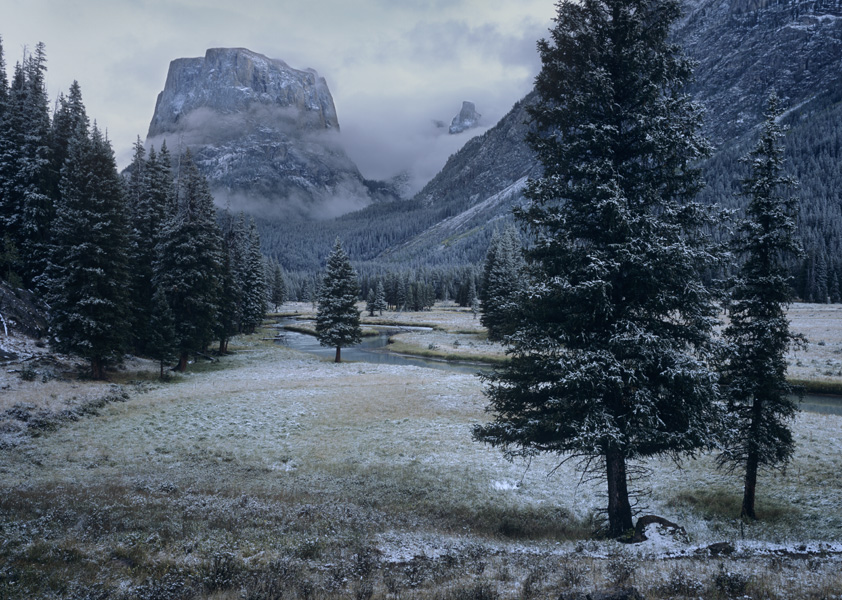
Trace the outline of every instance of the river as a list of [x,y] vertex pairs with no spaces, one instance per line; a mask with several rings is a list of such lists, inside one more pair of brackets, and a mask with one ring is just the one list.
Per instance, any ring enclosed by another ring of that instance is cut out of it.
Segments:
[[[378,335],[364,337],[360,345],[341,349],[342,361],[412,366],[416,366],[469,374],[476,374],[480,372],[491,372],[487,365],[469,362],[459,362],[439,360],[392,353],[387,348],[389,337],[402,331],[419,330],[431,330],[425,327],[377,327]],[[335,348],[321,346],[314,336],[283,329],[284,325],[295,321],[281,320],[276,343],[332,360],[335,355]]]
[[[493,368],[479,363],[444,361],[392,353],[387,347],[389,337],[402,331],[417,330],[430,330],[423,327],[384,327],[377,328],[380,333],[375,336],[368,336],[357,346],[342,349],[342,361],[415,366],[469,374],[487,373]],[[335,348],[322,347],[314,336],[282,329],[284,325],[295,323],[291,318],[280,321],[276,343],[332,360],[335,355]],[[827,395],[805,394],[800,408],[805,411],[822,414],[842,415],[842,397]]]

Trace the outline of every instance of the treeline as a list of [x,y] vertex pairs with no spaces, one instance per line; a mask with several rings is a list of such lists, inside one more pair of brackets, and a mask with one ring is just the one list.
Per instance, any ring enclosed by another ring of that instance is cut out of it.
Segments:
[[[833,95],[815,99],[781,119],[782,124],[789,128],[785,138],[785,172],[798,180],[797,195],[799,199],[800,212],[797,235],[804,249],[803,255],[788,261],[796,295],[802,301],[819,303],[842,302],[842,202],[839,197],[842,186],[842,89]],[[704,166],[705,187],[700,194],[701,200],[743,212],[746,200],[739,195],[739,181],[747,174],[747,166],[739,160],[751,148],[751,135],[744,139],[736,140],[718,149],[716,153]]]
[[[482,284],[482,266],[466,265],[455,267],[431,267],[388,271],[363,265],[362,269],[358,267],[360,286],[360,300],[367,300],[370,294],[377,291],[378,285],[383,287],[385,301],[389,310],[402,311],[414,311],[427,310],[437,301],[452,301],[463,307],[471,306],[479,296],[478,291]],[[312,302],[316,301],[321,283],[321,274],[306,272],[304,273],[285,273],[286,289],[286,298],[291,301]]]
[[35,51],[16,64],[12,81],[7,80],[3,52],[0,44],[0,236],[3,246],[0,258],[0,275],[10,286],[34,289],[49,305],[51,346],[58,351],[73,353],[90,361],[92,377],[103,378],[106,367],[130,352],[156,359],[162,364],[177,360],[179,369],[185,369],[190,352],[204,352],[215,339],[224,353],[231,334],[252,331],[263,318],[268,301],[282,302],[284,280],[278,263],[267,263],[260,252],[260,241],[255,224],[223,214],[219,219],[206,181],[187,152],[173,161],[165,145],[146,152],[139,140],[125,178],[118,173],[111,144],[96,123],[89,123],[78,82],[73,83],[67,95],[61,94],[51,117],[45,83],[46,57],[43,44],[37,44]]

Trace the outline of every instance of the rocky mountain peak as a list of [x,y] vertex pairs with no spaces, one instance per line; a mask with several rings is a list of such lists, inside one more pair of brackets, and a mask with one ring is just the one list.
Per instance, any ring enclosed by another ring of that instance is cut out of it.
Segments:
[[457,134],[469,129],[477,126],[481,116],[476,110],[474,102],[463,101],[461,110],[453,119],[449,128],[449,134]]
[[295,117],[297,127],[315,130],[322,129],[340,129],[333,100],[325,80],[313,69],[298,70],[277,59],[272,59],[244,48],[215,48],[207,50],[204,57],[175,59],[171,62],[164,90],[159,94],[147,137],[178,131],[187,116],[200,108],[222,114],[244,113],[254,106],[291,109],[288,118]]
[[325,80],[313,69],[296,70],[286,63],[243,48],[214,48],[206,51],[205,57],[176,59],[171,62],[164,89],[159,95],[147,138],[147,145],[158,146],[165,140],[171,151],[182,151],[189,146],[199,168],[207,178],[218,204],[266,217],[304,216],[310,218],[329,218],[363,207],[380,197],[393,198],[387,185],[374,186],[365,180],[340,143],[339,123],[333,100]]

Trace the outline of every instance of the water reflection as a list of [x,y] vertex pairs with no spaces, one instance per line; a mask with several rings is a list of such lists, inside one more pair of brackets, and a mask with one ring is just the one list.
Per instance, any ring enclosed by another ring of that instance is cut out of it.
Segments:
[[[476,363],[447,361],[402,355],[390,352],[387,348],[389,337],[401,331],[407,331],[412,328],[400,327],[381,327],[377,336],[366,336],[359,345],[342,349],[342,362],[361,362],[410,366],[418,366],[452,372],[471,374],[491,371],[490,367]],[[335,348],[322,347],[314,336],[283,329],[284,324],[294,323],[290,320],[280,321],[276,343],[328,359],[335,357]],[[428,328],[413,328],[417,329],[430,329]]]
[[[380,327],[378,335],[365,337],[360,345],[342,349],[342,361],[413,366],[417,366],[454,372],[472,374],[492,371],[491,367],[474,363],[465,363],[428,359],[391,353],[387,348],[389,337],[401,331],[407,331],[413,328],[401,327]],[[331,360],[335,355],[335,348],[322,347],[314,336],[290,331],[283,329],[283,325],[295,323],[293,319],[283,319],[279,325],[277,343]],[[800,406],[803,411],[822,414],[842,415],[842,397],[806,394]]]

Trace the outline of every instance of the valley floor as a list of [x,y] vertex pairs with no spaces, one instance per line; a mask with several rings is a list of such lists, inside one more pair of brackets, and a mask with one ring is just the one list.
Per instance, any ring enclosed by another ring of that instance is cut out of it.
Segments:
[[[471,427],[487,418],[481,382],[476,376],[414,367],[327,362],[260,340],[271,331],[238,340],[234,355],[162,384],[149,375],[122,373],[119,386],[4,374],[0,428],[11,429],[10,396],[18,398],[17,408],[38,416],[38,395],[91,407],[65,419],[10,436],[0,454],[0,598],[439,598],[444,599],[531,598],[581,598],[593,590],[634,585],[646,598],[842,598],[842,417],[802,413],[795,424],[798,449],[787,472],[764,474],[759,484],[760,524],[742,526],[739,521],[740,481],[716,471],[710,456],[687,461],[680,468],[664,460],[648,462],[646,510],[684,526],[686,536],[651,530],[649,541],[632,546],[592,538],[603,501],[601,486],[582,482],[574,466],[543,458],[528,464],[505,462],[499,452],[471,441]],[[841,341],[829,329],[842,327],[833,314],[831,324],[815,329],[830,356],[815,361],[834,360]],[[447,336],[466,329],[454,322],[443,327]]]

